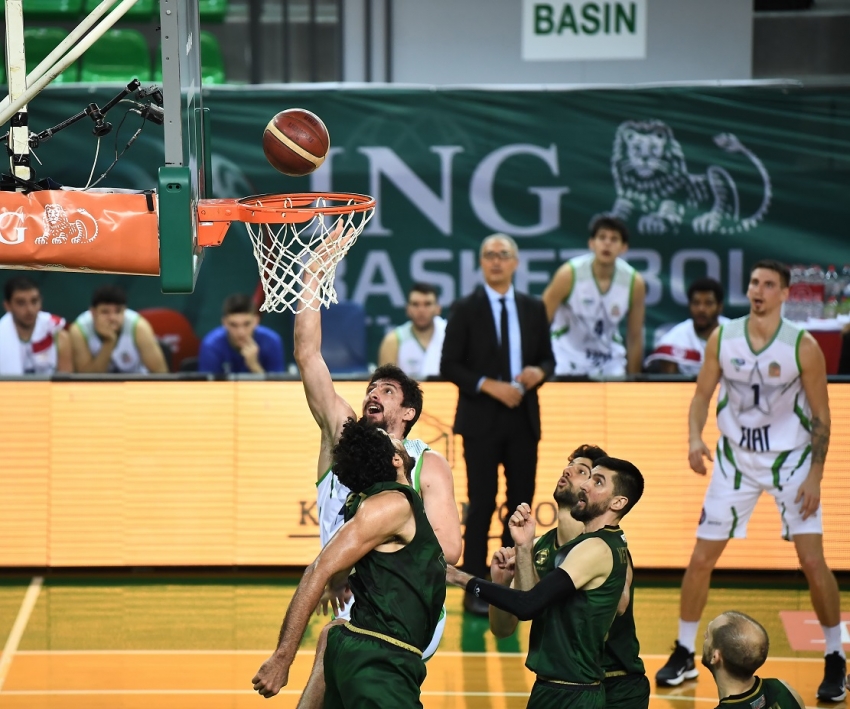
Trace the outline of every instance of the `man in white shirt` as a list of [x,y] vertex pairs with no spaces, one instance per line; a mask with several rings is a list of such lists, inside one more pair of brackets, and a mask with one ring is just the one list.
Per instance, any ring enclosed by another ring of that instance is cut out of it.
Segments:
[[71,349],[68,333],[64,329],[66,319],[42,310],[42,296],[36,283],[24,276],[10,278],[4,285],[4,306],[6,313],[0,320],[0,375],[51,375],[56,372],[73,372]]
[[665,374],[681,374],[694,377],[698,374],[702,364],[707,340],[718,325],[729,321],[721,315],[725,293],[722,286],[717,280],[706,277],[694,281],[688,289],[688,299],[691,318],[673,327],[662,336],[653,352],[646,358],[645,365],[650,371]]
[[76,371],[87,373],[166,373],[168,369],[163,352],[149,322],[137,312],[126,307],[126,294],[119,286],[105,285],[95,290],[90,308],[80,315],[69,330]]
[[379,348],[378,365],[393,364],[399,367],[409,376],[415,379],[424,379],[429,376],[440,374],[440,360],[445,332],[446,320],[440,316],[441,308],[439,303],[437,290],[433,285],[425,283],[414,283],[409,292],[406,313],[410,320],[387,333]]

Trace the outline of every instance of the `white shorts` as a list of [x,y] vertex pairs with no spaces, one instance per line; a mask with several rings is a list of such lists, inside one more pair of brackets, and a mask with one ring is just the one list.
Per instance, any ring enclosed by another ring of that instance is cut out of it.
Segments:
[[742,539],[746,537],[747,524],[762,492],[767,492],[774,497],[781,518],[782,538],[790,541],[797,534],[823,534],[821,509],[803,521],[800,510],[801,503],[795,501],[800,485],[807,477],[811,463],[811,447],[805,446],[789,451],[754,452],[739,447],[722,436],[716,450],[712,475],[706,494],[696,536],[700,539],[711,540]]

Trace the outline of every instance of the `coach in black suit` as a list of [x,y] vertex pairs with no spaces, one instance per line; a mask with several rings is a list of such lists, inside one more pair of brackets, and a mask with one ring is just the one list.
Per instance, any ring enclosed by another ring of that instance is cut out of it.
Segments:
[[[507,508],[510,514],[522,502],[533,503],[537,462],[537,450],[541,429],[537,388],[555,371],[548,321],[542,300],[514,291],[512,278],[518,264],[517,244],[509,237],[499,233],[485,238],[480,249],[480,262],[485,284],[453,305],[446,329],[441,364],[441,374],[458,386],[459,394],[454,431],[463,437],[468,483],[468,506],[464,542],[464,570],[483,578],[489,567],[487,557],[488,535],[498,487],[498,464],[504,464],[507,487]],[[467,594],[467,610],[487,614],[487,605]],[[513,546],[506,519],[502,536],[503,546]]]

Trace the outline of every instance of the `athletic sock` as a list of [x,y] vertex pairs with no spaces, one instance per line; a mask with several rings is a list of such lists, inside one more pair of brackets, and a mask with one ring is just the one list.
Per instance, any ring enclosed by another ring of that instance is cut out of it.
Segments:
[[841,657],[845,659],[845,654],[841,640],[841,628],[840,624],[833,627],[828,627],[821,625],[822,630],[824,634],[826,646],[825,647],[825,655],[827,655],[838,652]]
[[678,640],[679,644],[686,648],[689,652],[694,653],[695,651],[695,641],[699,625],[699,621],[691,622],[680,619],[679,621]]

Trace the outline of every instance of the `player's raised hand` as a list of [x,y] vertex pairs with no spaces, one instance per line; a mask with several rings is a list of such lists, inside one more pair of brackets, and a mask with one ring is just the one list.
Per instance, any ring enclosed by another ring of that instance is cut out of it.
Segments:
[[530,505],[526,503],[521,503],[509,519],[509,528],[511,536],[517,546],[530,546],[533,542],[536,529],[536,523],[532,514]]
[[691,443],[688,458],[691,469],[696,473],[702,475],[706,475],[707,469],[704,460],[706,458],[710,461],[714,461],[710,450],[701,439],[699,441]]
[[506,586],[510,586],[515,574],[515,548],[504,547],[496,551],[491,562],[490,568],[492,582]]
[[801,512],[803,521],[816,513],[820,504],[820,481],[809,474],[800,486],[794,503],[801,503]]
[[285,661],[276,654],[272,654],[270,658],[264,662],[252,680],[254,690],[264,697],[269,698],[276,695],[288,682],[289,666]]

